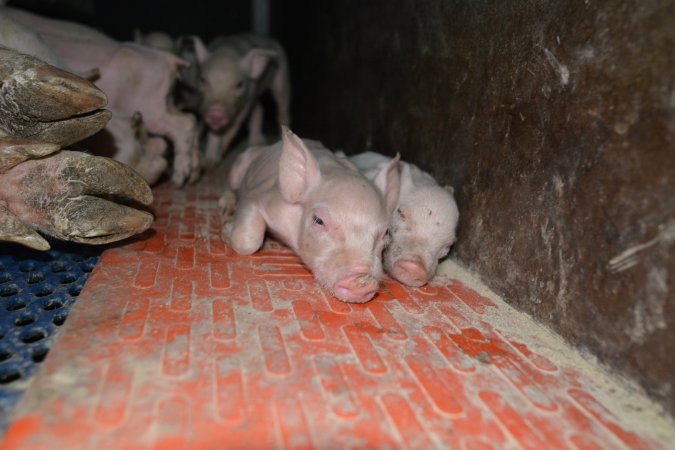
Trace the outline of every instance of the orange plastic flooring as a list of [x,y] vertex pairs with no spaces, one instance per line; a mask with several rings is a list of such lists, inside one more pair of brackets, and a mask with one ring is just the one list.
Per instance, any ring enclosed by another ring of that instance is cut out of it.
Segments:
[[331,298],[314,283],[311,275],[288,249],[268,240],[263,252],[244,258],[230,252],[220,239],[217,205],[222,174],[216,173],[180,191],[166,184],[156,188],[154,235],[104,252],[42,368],[20,403],[2,444],[3,449],[400,449],[673,449],[673,430],[632,398],[573,352],[553,336],[531,323],[522,324],[523,315],[457,278],[440,276],[432,286],[413,290],[388,280],[374,300],[364,305],[350,305]]

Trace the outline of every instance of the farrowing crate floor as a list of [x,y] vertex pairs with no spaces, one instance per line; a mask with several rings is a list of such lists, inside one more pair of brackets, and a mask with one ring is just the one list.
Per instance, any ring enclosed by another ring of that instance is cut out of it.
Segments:
[[18,406],[3,441],[2,449],[292,449],[405,448],[518,449],[675,449],[675,426],[629,385],[617,382],[525,315],[518,313],[450,261],[431,286],[412,290],[389,280],[374,300],[362,306],[338,302],[315,285],[311,275],[288,249],[268,239],[263,252],[244,258],[230,252],[219,238],[220,223],[216,204],[223,178],[222,169],[181,190],[164,183],[155,189],[156,224],[146,237],[105,250],[46,360]]

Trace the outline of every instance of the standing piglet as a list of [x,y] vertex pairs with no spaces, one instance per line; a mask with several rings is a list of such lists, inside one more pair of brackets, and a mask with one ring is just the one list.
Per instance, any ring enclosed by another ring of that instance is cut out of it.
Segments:
[[258,98],[269,89],[276,102],[278,124],[288,126],[290,121],[290,85],[287,61],[282,47],[278,42],[268,37],[250,34],[243,34],[215,39],[207,50],[198,37],[194,37],[195,49],[200,66],[201,76],[200,86],[201,96],[200,114],[207,128],[207,138],[204,165],[209,168],[218,163],[232,143],[244,121],[248,119],[249,135],[249,145],[257,145],[265,143],[262,132],[263,110]]
[[[384,253],[384,266],[387,273],[402,283],[411,286],[420,286],[426,284],[436,273],[438,260],[446,256],[455,240],[455,234],[459,213],[453,194],[453,187],[440,187],[432,176],[412,164],[401,162],[400,197],[396,211],[391,218],[391,241]],[[391,158],[372,152],[365,152],[348,158],[369,178],[374,179],[381,168],[389,164]]]
[[[266,229],[297,253],[303,262],[313,273],[317,282],[342,301],[358,303],[367,302],[376,294],[382,274],[381,254],[388,241],[388,220],[397,202],[399,187],[398,159],[392,160],[380,170],[371,183],[356,170],[345,165],[335,155],[315,141],[304,142],[287,128],[282,126],[282,141],[271,146],[249,148],[236,159],[230,172],[229,187],[239,196],[234,215],[224,215],[223,238],[239,254],[252,254],[262,246]],[[226,191],[220,203],[225,211],[232,211],[233,204],[223,204],[235,199],[231,191]]]

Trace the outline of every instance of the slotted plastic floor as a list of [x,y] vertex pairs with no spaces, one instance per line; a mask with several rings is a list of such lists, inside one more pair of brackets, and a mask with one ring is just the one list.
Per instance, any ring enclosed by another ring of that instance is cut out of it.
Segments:
[[292,253],[270,240],[259,254],[242,258],[230,252],[220,239],[216,204],[224,174],[216,173],[181,191],[164,184],[156,189],[154,235],[104,252],[42,367],[19,404],[3,441],[3,449],[400,449],[450,448],[455,449],[648,449],[675,448],[673,423],[658,415],[655,408],[569,349],[556,337],[504,304],[458,268],[423,289],[409,289],[388,281],[374,300],[364,305],[349,305],[326,296]]
[[41,252],[10,243],[0,243],[0,432],[5,430],[9,415],[52,345],[59,328],[66,321],[69,310],[78,297],[89,274],[93,269],[102,250],[101,246],[88,246],[53,241],[51,251]]

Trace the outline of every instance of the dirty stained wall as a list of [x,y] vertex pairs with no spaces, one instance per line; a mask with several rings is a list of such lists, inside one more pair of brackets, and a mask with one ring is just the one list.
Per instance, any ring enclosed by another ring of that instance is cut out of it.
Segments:
[[[287,0],[269,3],[272,34],[286,46],[292,70],[294,131],[350,153],[368,150],[400,154],[455,188],[461,213],[458,239],[452,254],[513,305],[529,313],[619,373],[638,381],[649,393],[675,415],[675,170],[675,1],[667,0],[454,1],[450,0]],[[182,1],[14,0],[10,2],[45,13],[92,24],[121,40],[130,39],[136,25],[143,31],[162,29],[173,34],[198,34],[208,40],[216,35],[240,32],[251,27],[251,1],[206,1],[194,5]]]
[[401,155],[456,188],[461,215],[458,239],[452,255],[481,276],[484,281],[517,308],[527,312],[621,374],[638,381],[653,398],[675,414],[675,125],[675,1],[634,1],[420,1],[292,0],[273,5],[272,30],[288,48],[294,86],[294,131],[323,140],[327,145],[352,153],[369,150]]

